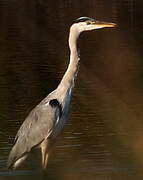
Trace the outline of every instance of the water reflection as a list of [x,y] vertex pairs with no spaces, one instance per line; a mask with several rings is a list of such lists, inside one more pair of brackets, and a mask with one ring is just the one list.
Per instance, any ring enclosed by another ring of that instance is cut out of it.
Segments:
[[[51,1],[38,0],[29,2],[4,0],[0,1],[0,21],[1,23],[0,34],[0,115],[1,126],[0,127],[0,173],[1,179],[42,179],[87,179],[100,179],[104,180],[111,179],[137,179],[139,180],[143,178],[142,170],[143,162],[142,149],[143,125],[142,121],[143,113],[143,97],[142,74],[143,70],[142,61],[142,24],[140,16],[142,2],[135,2],[134,0],[122,1],[111,0],[110,3],[104,0],[90,1],[85,0],[79,1],[75,1],[67,0],[66,2],[59,0],[55,2]],[[116,22],[119,28],[112,30],[103,30],[91,33],[84,33],[81,38],[80,42],[81,50],[81,66],[73,98],[71,109],[70,120],[50,159],[47,175],[42,175],[39,165],[40,155],[35,151],[37,159],[31,157],[26,163],[23,169],[14,171],[7,171],[5,167],[7,157],[13,142],[13,139],[20,125],[30,110],[47,94],[56,87],[65,71],[69,58],[67,40],[69,26],[74,19],[84,15],[94,17],[98,19]]]

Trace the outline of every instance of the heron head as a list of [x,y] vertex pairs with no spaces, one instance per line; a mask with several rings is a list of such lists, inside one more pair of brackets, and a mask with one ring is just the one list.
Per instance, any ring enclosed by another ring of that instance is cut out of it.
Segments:
[[93,30],[98,29],[109,27],[114,27],[117,25],[114,23],[105,22],[101,21],[98,21],[92,18],[86,17],[81,17],[77,19],[74,21],[73,27],[77,27],[76,28],[79,32],[80,33],[85,31],[89,31]]

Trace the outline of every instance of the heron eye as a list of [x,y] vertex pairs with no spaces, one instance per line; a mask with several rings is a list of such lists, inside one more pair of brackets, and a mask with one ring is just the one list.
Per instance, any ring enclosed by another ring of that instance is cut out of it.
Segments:
[[91,24],[91,21],[86,21],[86,24],[89,25]]

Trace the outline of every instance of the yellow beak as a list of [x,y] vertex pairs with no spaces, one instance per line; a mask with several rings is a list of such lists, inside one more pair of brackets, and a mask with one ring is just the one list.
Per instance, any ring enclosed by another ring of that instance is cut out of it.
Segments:
[[99,28],[111,27],[115,27],[117,25],[115,23],[111,23],[99,21],[96,21],[92,23],[95,24],[96,27]]

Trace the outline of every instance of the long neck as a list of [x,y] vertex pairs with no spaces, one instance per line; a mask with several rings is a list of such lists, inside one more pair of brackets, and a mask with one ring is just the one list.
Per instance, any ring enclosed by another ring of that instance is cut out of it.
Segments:
[[70,62],[68,66],[67,70],[62,79],[58,87],[59,88],[63,89],[65,92],[66,88],[67,90],[71,87],[72,89],[74,85],[74,81],[76,77],[78,72],[79,60],[80,60],[77,47],[77,42],[79,34],[76,28],[72,28],[70,29],[69,40],[70,56]]

